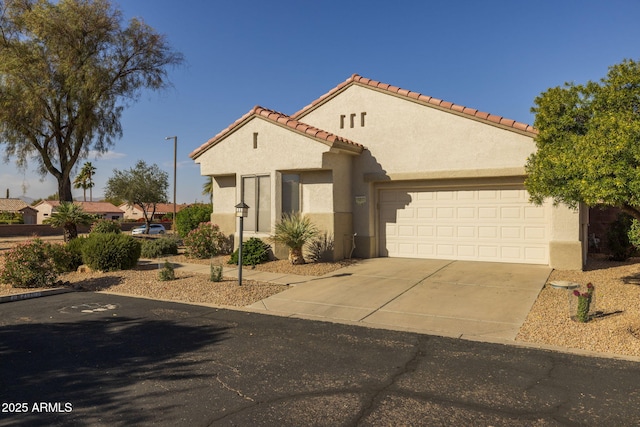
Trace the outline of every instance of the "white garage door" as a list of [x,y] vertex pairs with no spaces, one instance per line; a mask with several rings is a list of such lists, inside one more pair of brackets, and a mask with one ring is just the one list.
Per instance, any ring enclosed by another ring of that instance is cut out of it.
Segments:
[[546,208],[528,204],[528,193],[522,189],[483,189],[477,190],[432,191],[428,190],[380,190],[379,197],[380,221],[380,256],[396,257],[451,259],[541,264],[548,264],[548,244],[549,234]]

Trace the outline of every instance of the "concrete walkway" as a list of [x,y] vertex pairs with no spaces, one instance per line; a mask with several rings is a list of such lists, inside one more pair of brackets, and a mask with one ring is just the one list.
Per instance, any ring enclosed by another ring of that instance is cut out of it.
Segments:
[[[244,268],[242,278],[297,286],[249,306],[250,310],[264,313],[377,327],[488,341],[513,341],[552,270],[548,266],[441,260],[429,260],[394,258],[377,258],[364,260],[321,277],[301,276],[263,272]],[[209,265],[184,265],[178,267],[209,275]],[[224,268],[224,276],[237,278],[237,268]]]

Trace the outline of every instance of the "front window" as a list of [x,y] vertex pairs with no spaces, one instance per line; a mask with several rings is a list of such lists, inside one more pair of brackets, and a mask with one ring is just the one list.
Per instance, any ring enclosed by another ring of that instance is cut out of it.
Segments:
[[300,211],[300,176],[297,174],[282,174],[282,214],[292,214]]
[[269,233],[271,226],[271,212],[270,175],[262,175],[260,176],[248,176],[242,177],[242,200],[249,206],[248,215],[244,220],[244,231],[263,232]]

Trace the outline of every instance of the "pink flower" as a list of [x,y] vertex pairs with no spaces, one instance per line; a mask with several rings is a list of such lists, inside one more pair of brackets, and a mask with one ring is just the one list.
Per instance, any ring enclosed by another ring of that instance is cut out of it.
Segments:
[[574,290],[573,293],[575,296],[579,296],[581,295],[579,291],[578,290]]

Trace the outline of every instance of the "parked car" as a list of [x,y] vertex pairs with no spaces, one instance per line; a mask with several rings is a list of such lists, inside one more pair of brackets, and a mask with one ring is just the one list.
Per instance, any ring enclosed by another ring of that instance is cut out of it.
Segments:
[[[148,234],[152,235],[155,234],[165,234],[166,230],[164,226],[160,224],[151,224],[150,229]],[[142,225],[144,226],[139,226],[132,229],[131,232],[132,235],[136,235],[145,234],[146,230],[146,225]]]

